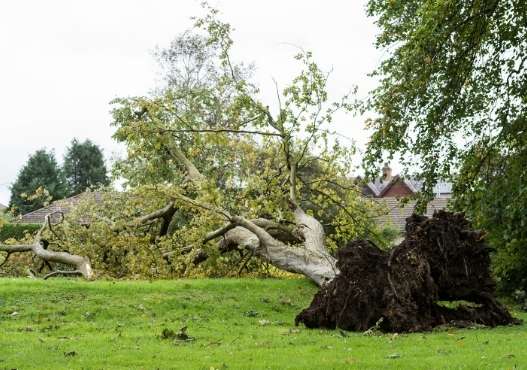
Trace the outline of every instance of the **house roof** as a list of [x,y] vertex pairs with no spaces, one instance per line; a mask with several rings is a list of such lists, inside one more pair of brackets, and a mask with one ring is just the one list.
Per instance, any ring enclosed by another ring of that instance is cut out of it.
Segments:
[[[377,199],[378,202],[386,207],[384,213],[376,218],[377,224],[384,226],[390,226],[396,229],[402,233],[405,229],[406,222],[406,218],[410,217],[414,212],[416,204],[416,200],[411,200],[402,206],[401,202],[396,197],[387,197],[383,198]],[[439,197],[434,199],[428,203],[425,215],[431,217],[436,210],[446,209],[450,197],[444,196],[446,197]]]
[[[399,181],[402,181],[409,189],[414,194],[422,190],[423,185],[423,181],[418,180],[414,179],[404,179],[398,175],[394,176],[388,181],[379,178],[372,182],[368,182],[365,186],[369,188],[375,197],[382,197],[393,185]],[[447,195],[452,193],[452,183],[446,182],[444,181],[440,181],[434,186],[433,190],[434,194],[441,196],[442,195]]]
[[[49,214],[57,212],[57,213],[61,212],[65,215],[67,214],[84,199],[88,196],[94,196],[96,200],[101,199],[101,194],[97,192],[86,192],[71,197],[59,200],[53,202],[47,206],[25,214],[21,216],[17,222],[21,223],[38,224],[45,222],[45,217]],[[61,217],[57,214],[52,216],[52,221],[57,221]]]

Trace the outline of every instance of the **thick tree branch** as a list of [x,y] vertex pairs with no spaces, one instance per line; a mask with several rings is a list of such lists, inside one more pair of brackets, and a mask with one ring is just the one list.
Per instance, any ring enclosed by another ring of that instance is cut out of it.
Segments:
[[177,145],[173,144],[167,148],[169,152],[185,169],[189,178],[195,185],[199,187],[205,180],[205,178],[195,166],[185,155],[183,152]]
[[[270,234],[274,238],[284,243],[289,244],[299,244],[304,241],[300,235],[299,236],[297,230],[292,230],[285,226],[279,223],[263,218],[249,220],[251,222],[260,227]],[[229,231],[238,226],[234,223],[230,223],[214,231],[207,234],[203,240],[203,244],[224,235]]]
[[236,227],[236,225],[232,223],[230,223],[218,229],[207,234],[206,235],[201,243],[205,244],[210,241],[224,235],[226,233]]
[[308,277],[320,286],[333,279],[338,272],[335,266],[336,261],[332,256],[324,254],[305,248],[305,246],[294,246],[283,243],[278,240],[273,238],[262,229],[245,219],[241,218],[236,220],[242,224],[226,233],[224,243],[236,245],[240,248],[247,249],[255,256],[260,258],[283,270],[304,275]]
[[74,266],[79,273],[83,275],[87,279],[91,279],[93,275],[91,264],[88,258],[64,252],[57,252],[44,248],[43,243],[42,234],[50,222],[50,217],[54,214],[53,213],[46,215],[45,220],[42,226],[35,236],[35,240],[33,244],[25,245],[0,245],[0,251],[8,252],[8,254],[26,252],[31,252],[36,256],[47,262],[54,262]]
[[149,221],[164,217],[168,214],[172,212],[174,209],[174,202],[169,202],[166,206],[160,209],[146,215],[137,218],[131,223],[137,225],[141,225],[146,223]]

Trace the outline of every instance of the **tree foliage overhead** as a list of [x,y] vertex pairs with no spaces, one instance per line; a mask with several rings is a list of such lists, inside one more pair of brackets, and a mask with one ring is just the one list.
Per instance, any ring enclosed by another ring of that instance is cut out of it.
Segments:
[[102,152],[100,148],[89,140],[80,143],[77,139],[73,139],[65,154],[64,159],[63,169],[69,189],[69,196],[81,193],[88,188],[98,186],[105,186],[109,184],[109,180]]
[[57,163],[53,152],[48,152],[42,149],[37,151],[29,157],[28,161],[19,173],[17,179],[11,188],[11,196],[10,207],[16,214],[23,214],[40,208],[49,201],[63,198],[67,193],[67,185],[63,173]]
[[[429,0],[385,1],[369,0],[368,13],[376,18],[380,31],[376,45],[389,51],[389,56],[374,73],[380,80],[380,86],[373,92],[369,107],[379,115],[369,123],[374,131],[368,150],[365,163],[370,172],[383,161],[383,156],[401,155],[403,162],[413,169],[417,169],[425,181],[425,194],[431,197],[433,185],[440,178],[454,177],[458,207],[465,210],[479,225],[488,229],[503,253],[518,262],[527,259],[525,226],[527,186],[524,167],[527,156],[527,3],[523,0],[475,0],[471,1]],[[500,277],[506,280],[513,278],[504,272]]]
[[399,152],[415,155],[421,159],[421,169],[426,176],[428,190],[437,176],[448,176],[453,165],[467,156],[471,156],[476,145],[492,148],[508,148],[516,143],[517,134],[525,135],[525,122],[527,70],[527,6],[524,0],[438,1],[425,0],[391,1],[370,0],[368,9],[369,14],[376,17],[381,31],[376,46],[390,50],[390,55],[375,72],[381,79],[380,87],[373,92],[371,106],[380,116],[370,122],[375,131],[368,151],[367,164],[381,163],[383,150],[390,155]]

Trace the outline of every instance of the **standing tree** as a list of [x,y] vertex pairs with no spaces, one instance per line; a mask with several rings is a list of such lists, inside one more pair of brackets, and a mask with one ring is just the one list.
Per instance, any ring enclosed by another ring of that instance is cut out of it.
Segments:
[[527,154],[527,3],[523,0],[441,1],[423,0],[393,1],[369,0],[368,13],[376,18],[381,31],[377,41],[377,46],[390,50],[390,55],[374,73],[380,78],[380,85],[372,94],[369,108],[378,113],[378,117],[369,123],[374,130],[367,152],[365,163],[371,173],[383,160],[383,154],[391,157],[398,153],[409,168],[417,169],[424,181],[424,194],[431,198],[433,186],[439,178],[454,177],[457,207],[467,212],[477,225],[488,230],[493,244],[498,249],[499,277],[511,286],[527,286],[524,272],[527,267],[527,234],[525,224],[527,217],[527,173],[525,169]]
[[37,150],[28,160],[26,164],[19,173],[17,179],[11,188],[11,194],[10,207],[15,213],[22,214],[41,208],[45,203],[51,200],[61,199],[65,197],[67,193],[67,188],[65,179],[63,174],[57,163],[53,152],[48,152],[44,150]]
[[109,181],[103,155],[101,149],[88,139],[81,143],[77,139],[73,139],[65,155],[63,169],[69,188],[69,195],[75,195],[80,193],[93,186],[102,185],[108,185]]

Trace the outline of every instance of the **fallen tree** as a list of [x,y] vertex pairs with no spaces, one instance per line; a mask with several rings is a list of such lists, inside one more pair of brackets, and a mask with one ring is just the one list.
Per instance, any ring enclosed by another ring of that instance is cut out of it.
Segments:
[[[183,255],[192,255],[194,264],[204,263],[215,248],[224,254],[234,251],[241,252],[240,272],[249,259],[263,261],[281,270],[303,274],[320,286],[334,278],[338,272],[335,257],[330,253],[345,241],[358,236],[375,238],[376,232],[372,216],[372,201],[361,198],[359,187],[348,178],[353,145],[342,146],[331,128],[333,117],[337,112],[347,113],[356,107],[349,94],[335,101],[329,101],[327,91],[328,73],[323,72],[315,62],[311,53],[302,51],[294,57],[301,63],[302,70],[292,83],[281,91],[276,87],[277,111],[273,111],[258,99],[258,89],[249,81],[250,71],[241,64],[234,64],[229,57],[232,44],[229,25],[217,19],[217,11],[210,9],[209,13],[196,21],[196,27],[175,40],[171,47],[158,53],[167,73],[167,85],[152,96],[116,99],[113,114],[116,130],[114,138],[128,147],[128,157],[117,164],[117,172],[137,189],[148,188],[163,199],[163,206],[137,218],[135,222],[116,224],[109,220],[114,232],[156,222],[170,226],[176,216],[184,213],[183,221],[172,236],[177,247],[163,251],[168,262]],[[160,226],[156,241],[167,234],[167,227]]]
[[[340,328],[345,330],[364,331],[374,327],[387,332],[411,332],[429,330],[437,326],[446,324],[464,327],[479,324],[493,327],[519,322],[494,298],[495,283],[490,272],[489,247],[485,244],[483,232],[473,230],[463,215],[440,211],[430,218],[415,215],[407,219],[405,240],[391,250],[383,251],[367,240],[356,240],[339,250],[337,265],[341,273],[316,294],[310,306],[301,312],[295,319],[296,324],[302,323],[311,328]],[[441,301],[464,301],[456,307],[441,304]]]
[[[353,151],[353,145],[342,145],[331,128],[333,117],[337,112],[347,113],[356,107],[349,94],[330,102],[327,91],[328,74],[320,69],[310,52],[301,51],[295,58],[301,64],[301,72],[281,91],[276,87],[277,109],[273,111],[258,99],[258,90],[250,81],[250,68],[231,62],[230,25],[219,20],[213,8],[197,21],[194,29],[177,38],[168,49],[158,52],[167,72],[167,84],[150,95],[118,99],[113,102],[114,138],[128,147],[127,157],[116,164],[115,172],[123,178],[133,193],[127,203],[121,193],[109,206],[102,203],[79,214],[80,223],[89,224],[89,228],[79,228],[77,223],[69,222],[67,249],[90,257],[93,263],[117,277],[136,276],[155,277],[159,270],[167,271],[173,266],[185,272],[194,266],[205,265],[220,253],[222,258],[234,250],[242,256],[233,270],[241,271],[249,261],[262,261],[279,269],[304,275],[320,286],[334,278],[338,271],[331,251],[350,238],[360,236],[375,237],[370,201],[363,199],[357,186],[348,177]],[[40,232],[34,245],[41,245]],[[122,264],[141,265],[129,269]]]

